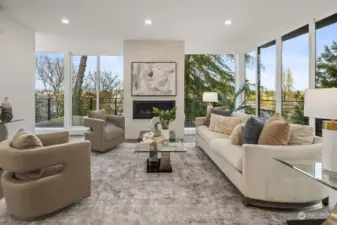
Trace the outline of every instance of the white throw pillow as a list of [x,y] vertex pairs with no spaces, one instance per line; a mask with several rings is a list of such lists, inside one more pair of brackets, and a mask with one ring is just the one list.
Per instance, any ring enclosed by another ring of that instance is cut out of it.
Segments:
[[289,145],[308,145],[313,144],[314,138],[314,128],[306,125],[290,124],[291,131],[290,142],[289,140]]

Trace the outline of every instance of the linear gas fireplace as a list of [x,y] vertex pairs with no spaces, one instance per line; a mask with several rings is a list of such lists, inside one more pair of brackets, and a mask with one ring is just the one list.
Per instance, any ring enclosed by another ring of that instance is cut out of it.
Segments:
[[153,112],[153,107],[155,107],[161,109],[165,109],[169,110],[175,107],[175,101],[133,101],[133,119],[150,119],[157,115],[154,113]]

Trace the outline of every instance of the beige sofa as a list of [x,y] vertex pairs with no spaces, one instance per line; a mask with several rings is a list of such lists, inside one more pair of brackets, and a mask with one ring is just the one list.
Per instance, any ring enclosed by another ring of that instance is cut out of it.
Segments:
[[[90,142],[86,141],[73,143],[68,143],[69,139],[68,131],[56,133],[37,135],[43,144],[43,147],[27,149],[15,149],[10,146],[10,141],[7,140],[0,143],[0,166],[5,171],[1,180],[4,195],[9,213],[17,218],[25,220],[29,220],[41,218],[58,211],[91,195]],[[20,174],[43,169],[45,170],[40,178],[23,181],[16,178],[14,174]]]
[[[328,196],[327,189],[317,182],[274,160],[273,157],[294,158],[303,158],[320,157],[322,145],[320,137],[315,137],[313,145],[291,146],[279,146],[257,145],[245,144],[241,146],[229,144],[229,136],[221,133],[217,133],[209,131],[208,127],[204,126],[205,117],[198,117],[196,120],[196,140],[197,146],[201,147],[204,151],[244,196],[244,204],[250,204],[252,199],[262,201],[282,203],[309,203],[321,200]],[[242,114],[235,114],[234,112],[233,116],[242,116]]]

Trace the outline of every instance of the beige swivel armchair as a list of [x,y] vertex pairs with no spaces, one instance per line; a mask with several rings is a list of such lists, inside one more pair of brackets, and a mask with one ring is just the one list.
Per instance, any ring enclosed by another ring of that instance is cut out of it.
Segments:
[[[69,136],[68,132],[61,132],[59,133],[37,135],[43,143],[44,147],[25,149],[15,149],[10,146],[10,141],[8,140],[0,143],[0,166],[5,171],[2,177],[2,181],[3,192],[9,213],[18,218],[24,220],[29,220],[41,218],[51,214],[59,210],[91,195],[90,146],[90,142],[86,142],[68,143]],[[41,178],[24,181],[16,178],[17,174],[23,174],[41,169],[44,171]]]
[[[93,151],[104,152],[113,148],[125,141],[125,120],[124,116],[107,115],[102,118],[94,118],[84,117],[84,126],[91,128],[85,133],[85,140],[89,140],[91,143],[91,147]],[[103,119],[105,117],[106,121]]]

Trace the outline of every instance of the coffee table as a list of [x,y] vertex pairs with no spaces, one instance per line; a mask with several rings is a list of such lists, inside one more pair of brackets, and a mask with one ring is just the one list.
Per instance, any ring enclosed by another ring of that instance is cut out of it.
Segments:
[[[324,185],[337,191],[337,174],[323,170],[322,162],[322,158],[300,159],[295,159],[273,158],[277,161],[299,172],[299,175],[302,176],[304,175],[319,182]],[[292,220],[286,221],[288,225],[337,225],[337,204],[327,219],[321,219],[299,220]]]
[[[136,148],[135,153],[148,153],[149,157],[147,160],[147,173],[172,173],[171,158],[171,153],[182,153],[186,152],[183,143],[179,138],[175,138],[174,131],[169,140],[167,140],[162,143],[156,143],[155,148],[149,144],[141,143],[139,138]],[[140,133],[144,134],[146,131],[141,131]]]

